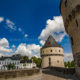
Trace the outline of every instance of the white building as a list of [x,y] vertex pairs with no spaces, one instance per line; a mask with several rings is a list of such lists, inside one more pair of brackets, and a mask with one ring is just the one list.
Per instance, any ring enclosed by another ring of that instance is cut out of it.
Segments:
[[22,69],[31,68],[35,68],[36,66],[36,64],[32,61],[34,60],[29,60],[25,61],[24,60],[20,61],[20,68]]
[[0,70],[8,70],[8,65],[10,64],[14,64],[15,65],[15,69],[21,69],[34,68],[36,67],[36,64],[31,60],[26,60],[28,61],[21,60],[21,57],[17,56],[14,56],[10,57],[1,57],[0,60]]
[[10,64],[14,64],[16,69],[19,69],[20,67],[20,58],[18,57],[1,57],[0,60],[0,70],[7,70],[8,68],[9,63]]

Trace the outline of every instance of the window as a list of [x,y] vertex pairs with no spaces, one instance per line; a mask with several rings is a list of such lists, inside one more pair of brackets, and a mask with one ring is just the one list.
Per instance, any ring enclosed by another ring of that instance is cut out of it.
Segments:
[[52,52],[52,50],[49,51]]
[[70,21],[72,19],[72,15],[70,13],[69,18]]
[[65,0],[65,7],[67,7],[67,0]]
[[78,21],[76,19],[76,24],[78,28]]
[[51,67],[51,58],[49,56],[49,67]]
[[59,51],[60,53],[60,50]]
[[59,60],[56,62],[59,63]]
[[74,45],[73,41],[73,37],[69,38],[71,39],[71,44]]

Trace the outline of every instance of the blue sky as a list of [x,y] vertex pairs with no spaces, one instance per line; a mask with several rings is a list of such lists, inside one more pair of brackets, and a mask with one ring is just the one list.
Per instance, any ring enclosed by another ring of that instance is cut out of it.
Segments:
[[[54,17],[56,17],[55,21],[60,16],[61,16],[59,8],[60,2],[60,0],[0,0],[0,41],[4,42],[4,41],[8,43],[9,44],[8,49],[9,49],[13,50],[12,47],[12,46],[16,49],[14,49],[15,53],[19,51],[15,51],[15,50],[19,49],[19,48],[22,44],[23,48],[26,44],[26,48],[30,48],[28,47],[34,45],[36,46],[36,50],[35,48],[36,51],[38,45],[39,48],[38,49],[42,46],[40,43],[40,41],[44,42],[47,38],[48,36],[45,37],[45,40],[43,36],[42,37],[43,33],[43,30],[52,25],[52,27],[55,26],[55,28],[58,28],[54,25]],[[59,34],[56,35],[53,34],[54,32],[56,33],[56,29],[55,29],[53,31],[50,29],[52,31],[49,31],[48,31],[47,35],[50,32],[51,32],[54,38],[55,35],[56,40],[57,40],[59,44],[60,43],[64,50],[64,53],[72,53],[71,48],[70,41],[68,35],[61,34],[61,30],[57,32]],[[59,40],[60,36],[59,38],[57,35],[60,34],[63,35],[64,35],[61,40],[60,42]],[[31,52],[34,56],[35,52],[34,54],[35,51],[33,50],[31,48],[32,52]],[[5,54],[4,52],[2,53],[1,51],[1,54]],[[12,54],[10,53],[6,52],[8,53],[6,54]],[[38,56],[39,54],[36,53]],[[56,39],[56,37],[56,36],[58,37]],[[52,24],[51,22],[52,20]],[[59,25],[58,27],[60,27]],[[62,31],[64,31],[63,29]],[[4,40],[5,39],[7,40]]]

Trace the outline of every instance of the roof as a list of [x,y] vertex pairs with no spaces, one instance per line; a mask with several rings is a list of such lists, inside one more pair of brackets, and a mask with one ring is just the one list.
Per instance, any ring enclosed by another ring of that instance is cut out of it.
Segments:
[[50,35],[46,41],[42,48],[53,47],[61,47],[60,44],[57,43],[55,39],[54,39],[52,35]]
[[2,57],[4,56],[0,57],[0,60],[10,59],[13,60],[20,60],[22,58],[20,57],[12,57],[14,56],[10,57]]
[[32,60],[28,60],[24,61],[26,60],[21,60],[20,63],[32,63]]

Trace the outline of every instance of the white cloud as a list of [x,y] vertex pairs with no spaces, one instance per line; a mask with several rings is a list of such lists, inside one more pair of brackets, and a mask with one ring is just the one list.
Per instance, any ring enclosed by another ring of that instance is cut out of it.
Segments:
[[9,29],[10,28],[12,30],[16,30],[16,27],[14,23],[8,19],[6,19],[6,23]]
[[27,45],[22,43],[22,44],[19,45],[16,51],[16,54],[26,55],[30,57],[36,54],[36,55],[39,54],[40,54],[40,45],[33,44]]
[[0,38],[0,46],[3,47],[9,47],[9,43],[7,39],[6,38],[2,38],[1,40]]
[[4,21],[4,18],[2,17],[0,17],[0,23]]
[[57,16],[53,18],[53,20],[48,19],[47,21],[47,25],[46,26],[42,31],[39,37],[39,39],[46,40],[51,33],[56,40],[57,41],[61,42],[66,34],[64,27],[63,20],[61,16]]
[[20,28],[17,29],[21,32],[23,30]]
[[13,44],[12,47],[13,48],[17,47]]
[[4,47],[0,47],[0,53],[8,53],[12,52],[12,49],[9,49]]
[[64,56],[64,61],[72,61],[73,59],[73,54],[71,53],[65,53]]
[[44,45],[45,41],[43,40],[41,40],[40,43],[42,45]]
[[33,57],[39,58],[39,56],[35,55]]
[[3,54],[11,53],[12,51],[13,50],[9,48],[9,43],[7,39],[6,38],[2,38],[1,40],[0,38],[0,54],[4,55]]
[[25,38],[28,37],[28,34],[25,34],[24,36]]

